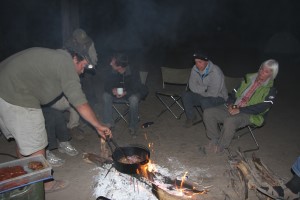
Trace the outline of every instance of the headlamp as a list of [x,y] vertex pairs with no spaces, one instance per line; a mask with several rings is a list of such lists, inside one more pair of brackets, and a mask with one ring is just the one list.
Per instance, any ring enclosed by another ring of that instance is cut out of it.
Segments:
[[85,67],[85,68],[90,69],[94,69],[94,66],[90,64],[87,64]]

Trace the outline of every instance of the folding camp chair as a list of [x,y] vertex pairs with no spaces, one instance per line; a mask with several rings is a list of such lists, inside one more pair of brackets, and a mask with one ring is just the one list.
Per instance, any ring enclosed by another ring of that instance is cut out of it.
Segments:
[[241,77],[233,77],[225,76],[224,83],[225,81],[225,85],[229,94],[237,87],[238,87],[241,82],[244,79]]
[[[234,138],[237,138],[238,139],[244,135],[248,134],[249,132],[256,146],[255,148],[248,149],[243,151],[244,153],[249,152],[255,151],[259,150],[260,147],[258,142],[254,134],[254,130],[258,128],[260,128],[264,125],[260,126],[256,126],[252,124],[250,125],[248,125],[237,130]],[[243,132],[242,130],[245,130],[246,128],[247,130]]]
[[[253,124],[251,124],[237,129],[233,138],[233,140],[238,139],[239,139],[243,136],[250,133],[250,135],[253,140],[255,144],[255,146],[256,147],[252,148],[242,151],[240,149],[240,152],[245,152],[243,153],[255,151],[259,150],[260,147],[258,142],[254,134],[254,130],[258,128],[260,128],[264,126],[264,124],[260,126],[257,126]],[[222,125],[222,124],[219,124],[219,128],[221,131]]]
[[162,85],[163,89],[160,91],[156,91],[156,96],[161,103],[163,104],[164,108],[159,114],[158,117],[162,115],[164,112],[169,111],[176,119],[180,119],[181,115],[184,113],[184,109],[182,103],[180,102],[181,100],[181,93],[187,89],[187,86],[189,78],[191,72],[191,68],[183,68],[177,69],[175,68],[161,67],[162,79]]
[[[113,108],[116,112],[117,113],[117,117],[115,119],[115,123],[116,123],[122,119],[124,120],[127,125],[128,123],[128,119],[127,121],[126,116],[129,112],[130,105],[128,100],[121,99],[123,100],[114,100],[113,103]],[[140,71],[140,75],[141,83],[145,85],[147,80],[148,72],[142,71]]]

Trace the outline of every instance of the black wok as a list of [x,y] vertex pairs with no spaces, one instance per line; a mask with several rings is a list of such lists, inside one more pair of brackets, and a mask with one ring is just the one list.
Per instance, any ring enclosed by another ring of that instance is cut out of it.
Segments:
[[[109,146],[112,152],[112,157],[114,162],[114,166],[119,172],[129,174],[136,174],[138,170],[141,166],[146,164],[149,162],[150,156],[150,152],[148,148],[144,146],[140,145],[131,145],[123,147],[119,147],[115,142],[112,143],[116,146],[115,150],[113,150],[110,144],[111,140],[107,140]],[[141,158],[141,161],[136,163],[130,164],[120,162],[120,158],[121,159],[125,157],[133,156],[135,155]]]

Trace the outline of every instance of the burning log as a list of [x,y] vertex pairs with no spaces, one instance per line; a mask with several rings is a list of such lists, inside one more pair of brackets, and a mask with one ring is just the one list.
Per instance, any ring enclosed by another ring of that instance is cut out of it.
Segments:
[[176,196],[169,193],[165,190],[161,188],[154,184],[153,183],[153,187],[152,191],[156,197],[160,200],[185,200],[186,198],[185,196],[185,198],[181,196]]
[[[199,195],[206,194],[208,190],[205,190],[207,189],[201,191],[194,188],[193,187],[192,185],[186,184],[178,191],[178,189],[176,190],[176,186],[174,187],[168,187],[167,189],[163,188],[158,185],[154,183],[152,183],[152,191],[159,200],[183,200],[188,198],[189,199],[197,199],[198,194]],[[179,187],[181,183],[181,181],[177,180],[173,180],[178,184],[177,186]],[[178,192],[173,192],[176,191],[177,191]]]
[[[194,183],[188,182],[186,179],[185,181],[186,173],[181,180],[176,179],[172,179],[157,172],[148,172],[148,177],[152,177],[152,192],[156,195],[159,200],[180,200],[189,198],[196,199],[197,195],[202,195],[208,193],[208,188],[196,189],[201,187]],[[156,181],[157,176],[158,176],[162,177],[162,181],[163,185],[168,185],[168,187],[166,188],[160,185],[162,184],[157,182]]]

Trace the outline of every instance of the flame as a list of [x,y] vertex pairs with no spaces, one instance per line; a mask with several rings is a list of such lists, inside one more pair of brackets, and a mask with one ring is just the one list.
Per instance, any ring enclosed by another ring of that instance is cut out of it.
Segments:
[[180,195],[183,195],[188,197],[191,198],[195,195],[199,195],[206,194],[207,192],[207,190],[198,191],[196,187],[194,186],[191,187],[193,188],[186,188],[184,185],[184,183],[188,176],[187,177],[188,172],[185,172],[183,176],[182,175],[180,184],[179,188],[176,184],[176,180],[175,183],[175,187],[176,191],[178,191]]
[[178,187],[176,184],[176,181],[175,184],[175,188],[182,196],[184,194],[184,190],[185,190],[183,187],[184,182],[187,177],[187,173],[189,172],[185,172],[183,176],[181,178],[181,182],[179,188]]
[[148,164],[147,165],[147,170],[150,172],[157,172],[157,169],[155,165],[152,160],[149,160]]
[[157,169],[155,165],[152,160],[149,159],[148,163],[139,167],[139,169],[137,169],[137,174],[138,174],[147,179],[149,180],[153,179],[149,176],[151,173],[157,172]]
[[182,189],[184,181],[187,177],[187,173],[189,172],[185,172],[185,173],[181,178],[181,183],[180,188]]

